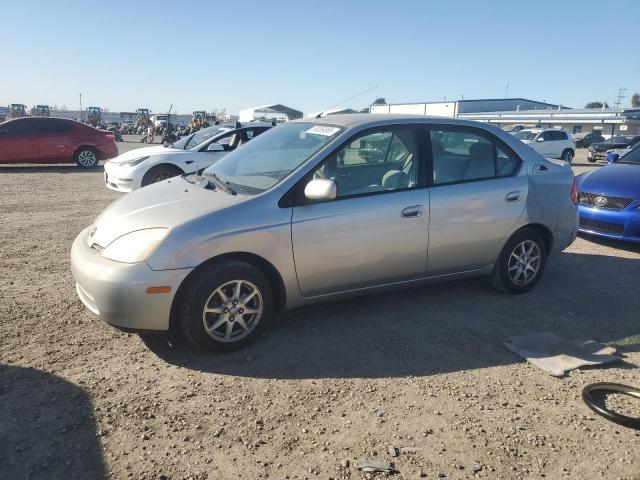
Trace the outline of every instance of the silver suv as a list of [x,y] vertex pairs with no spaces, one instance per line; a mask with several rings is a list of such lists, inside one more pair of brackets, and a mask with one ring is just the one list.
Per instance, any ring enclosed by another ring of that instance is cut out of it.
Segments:
[[545,157],[552,158],[561,159],[571,163],[575,155],[575,143],[571,135],[564,130],[560,129],[524,129],[512,134],[524,143],[528,145],[541,155]]
[[334,298],[472,276],[489,276],[498,289],[515,294],[527,292],[539,281],[549,254],[563,249],[575,239],[577,228],[576,192],[570,167],[564,162],[548,161],[507,133],[489,125],[453,119],[398,116],[348,115],[288,123],[271,129],[198,174],[180,176],[138,190],[111,205],[75,239],[70,257],[78,295],[87,308],[112,325],[124,329],[163,332],[173,328],[181,329],[195,344],[217,353],[245,346],[267,328],[278,311]]

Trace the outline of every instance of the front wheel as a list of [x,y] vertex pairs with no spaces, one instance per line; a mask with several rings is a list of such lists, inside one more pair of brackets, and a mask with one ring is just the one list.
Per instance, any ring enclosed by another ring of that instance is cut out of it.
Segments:
[[146,172],[141,182],[141,186],[144,187],[151,184],[166,180],[173,177],[180,175],[183,173],[179,168],[172,165],[158,165],[153,167]]
[[567,149],[563,151],[561,158],[562,160],[566,161],[571,164],[574,157],[574,153],[573,150],[569,149]]
[[94,168],[98,163],[98,156],[96,150],[90,147],[82,147],[75,153],[74,158],[75,163],[80,167],[84,169]]
[[192,343],[206,350],[217,353],[229,352],[243,348],[257,339],[272,321],[274,314],[274,299],[271,284],[263,272],[250,264],[239,261],[227,261],[205,268],[194,275],[180,300],[179,321],[186,336]]
[[507,293],[522,294],[534,287],[542,275],[545,265],[547,253],[545,244],[541,236],[535,231],[528,228],[523,228],[514,234],[505,245],[495,265],[491,280],[494,287]]

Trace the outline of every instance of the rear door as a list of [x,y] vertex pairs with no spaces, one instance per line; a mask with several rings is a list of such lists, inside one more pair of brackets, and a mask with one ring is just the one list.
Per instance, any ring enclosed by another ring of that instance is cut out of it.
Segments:
[[[292,238],[295,266],[302,295],[307,297],[420,278],[426,276],[429,212],[429,194],[424,182],[424,128],[409,126],[388,126],[358,133],[333,153],[298,184],[292,215]],[[305,185],[313,178],[333,179],[337,185],[337,198],[331,201],[313,202],[305,199],[303,193]]]
[[38,160],[38,140],[32,126],[31,120],[27,118],[20,118],[0,125],[0,161],[7,163],[11,163],[30,162]]
[[76,142],[74,137],[77,136],[76,128],[71,122],[55,119],[39,119],[33,121],[34,127],[38,137],[38,147],[40,159],[44,162],[50,161],[51,162],[72,159]]
[[528,182],[525,170],[520,173],[521,161],[509,147],[488,132],[473,127],[443,126],[434,125],[429,128],[428,139],[431,143],[432,167],[430,195],[429,254],[428,271],[429,275],[451,274],[480,269],[493,261],[506,240],[509,233],[524,211],[528,189]]

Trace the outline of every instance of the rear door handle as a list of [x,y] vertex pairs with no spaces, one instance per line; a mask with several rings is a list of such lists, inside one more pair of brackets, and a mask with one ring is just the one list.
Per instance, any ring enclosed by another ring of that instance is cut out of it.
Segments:
[[538,173],[546,171],[548,171],[548,168],[544,165],[540,164],[536,164],[533,168],[533,173]]
[[512,191],[514,192],[509,192],[505,197],[505,201],[508,202],[515,202],[520,200],[520,191]]
[[404,218],[412,218],[419,217],[422,215],[423,211],[423,206],[421,205],[413,205],[415,206],[410,206],[403,209],[400,215]]

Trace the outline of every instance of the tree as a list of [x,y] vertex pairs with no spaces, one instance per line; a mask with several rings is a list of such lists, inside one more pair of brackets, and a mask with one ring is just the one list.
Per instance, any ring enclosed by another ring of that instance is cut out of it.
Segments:
[[609,106],[607,102],[605,100],[604,105],[602,102],[598,101],[594,101],[589,103],[584,107],[587,109],[594,109],[609,108]]
[[637,93],[637,92],[633,94],[631,98],[631,104],[633,108],[640,108],[640,93]]
[[386,103],[386,102],[385,98],[376,98],[376,100],[370,105],[385,105]]

